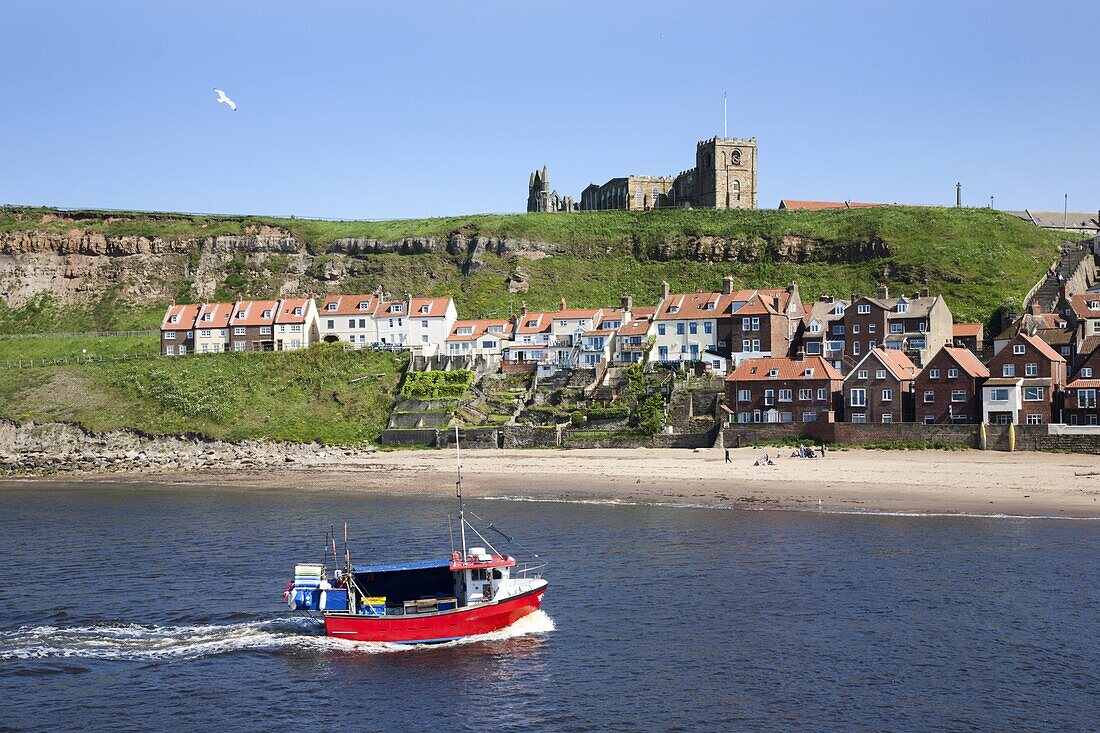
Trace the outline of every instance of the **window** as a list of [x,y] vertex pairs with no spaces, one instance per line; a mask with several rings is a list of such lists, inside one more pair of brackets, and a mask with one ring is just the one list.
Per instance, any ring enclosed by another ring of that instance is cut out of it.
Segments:
[[953,390],[951,394],[951,402],[966,402],[966,390]]
[[817,419],[817,412],[803,412],[803,422],[815,422]]
[[834,315],[843,315],[845,310],[845,304],[842,302],[838,302],[834,309]]
[[1043,416],[1040,414],[1027,414],[1026,419],[1026,424],[1031,425],[1039,425],[1043,424]]
[[1015,377],[1015,364],[1004,364],[1002,370],[1002,377]]
[[861,380],[866,380],[868,377],[868,370],[859,370],[858,373],[857,378]]
[[302,330],[302,325],[300,324],[292,324],[290,329],[292,333],[300,333]]
[[948,369],[948,378],[953,379],[958,378],[958,369],[954,368]]
[[857,314],[868,314],[872,311],[869,304],[859,304],[857,307]]
[[1043,401],[1045,394],[1045,387],[1024,387],[1024,401]]
[[752,347],[752,351],[757,352],[761,352],[761,343],[760,339],[753,339],[751,342]]
[[356,320],[353,318],[348,320],[348,328],[353,329],[355,328],[356,324]]
[[918,323],[918,331],[924,334],[927,330],[927,326],[926,322],[922,321]]
[[882,369],[878,369],[880,370],[876,370],[876,379],[881,380],[886,378],[886,370]]
[[695,336],[698,332],[698,323],[693,321],[689,323],[689,333]]
[[751,340],[746,339],[742,341],[742,352],[747,352],[751,351]]
[[304,313],[302,307],[295,307],[293,313],[296,316],[300,316]]
[[849,401],[850,405],[854,407],[861,407],[866,406],[866,390],[862,388],[854,388],[850,390]]
[[867,329],[868,333],[876,333],[876,324],[872,323],[868,324]]
[[814,368],[810,367],[805,369],[804,368],[803,375],[805,377],[812,377],[814,373]]
[[851,422],[854,423],[862,424],[867,422],[866,418],[866,414],[862,413],[853,413],[851,416]]
[[932,424],[936,421],[933,415],[925,415],[924,418],[923,422],[926,424]]
[[1030,377],[1037,376],[1038,372],[1037,363],[1029,363],[1025,365],[1025,376]]
[[658,335],[662,335],[660,336],[666,335],[666,328],[664,323],[660,323],[662,324],[658,324]]
[[859,333],[860,333],[860,324],[853,324],[851,330],[852,334]]
[[738,401],[746,402],[751,401],[751,390],[746,389],[738,390]]
[[817,390],[817,398],[819,401],[823,401],[827,399],[827,392],[825,388],[821,388]]
[[204,322],[208,322],[212,320],[212,313],[207,313],[205,314],[204,314],[202,319]]
[[752,326],[751,330],[755,331],[760,330],[760,317],[753,317],[751,320]]
[[989,396],[990,401],[1008,401],[1009,397],[1009,390],[1006,388],[992,388],[994,389],[989,389],[987,393]]
[[497,340],[486,339],[483,343],[483,348],[488,349],[495,349],[497,346]]
[[168,331],[164,333],[164,340],[176,340],[176,333],[173,331]]
[[1077,408],[1092,408],[1096,407],[1096,393],[1098,391],[1094,388],[1081,388],[1077,390]]
[[203,338],[207,338],[211,337],[212,331],[207,329],[203,330],[200,330],[199,336]]
[[938,379],[940,376],[940,369],[929,369],[929,379]]
[[237,352],[244,352],[246,344],[242,341],[238,341],[234,343],[234,350]]
[[272,335],[272,328],[269,326],[260,326],[260,335]]
[[812,400],[813,389],[799,389],[798,398],[801,401],[808,401]]
[[874,340],[869,341],[869,349],[872,350],[876,347],[876,343],[878,343]]
[[1013,347],[1013,354],[1017,355],[1021,355],[1025,353],[1025,348],[1023,344],[1014,344]]
[[328,321],[327,319],[327,329],[332,330],[335,328],[335,322],[333,319],[329,319]]
[[234,335],[245,335],[246,331],[247,330],[243,327],[234,327],[233,332],[234,330]]
[[930,404],[934,402],[935,392],[930,390],[923,393],[923,403]]
[[896,334],[903,333],[903,324],[899,322],[891,322],[890,325],[890,332]]
[[893,423],[892,417],[892,413],[884,413],[881,418],[881,422],[887,424]]
[[808,332],[816,334],[822,332],[822,327],[820,323],[816,320],[811,322]]
[[403,304],[399,303],[395,304],[394,304],[392,308],[392,312],[397,313],[403,313]]
[[684,335],[685,331],[685,324],[682,322],[676,322],[676,335]]
[[792,401],[792,389],[779,389],[779,402],[788,402]]
[[262,314],[262,318],[265,319],[270,319],[271,317],[271,310],[264,310]]
[[[337,308],[337,303],[335,302],[330,302],[332,303],[327,303],[325,306],[325,310],[330,311],[335,311]],[[362,306],[362,304],[359,305]]]
[[1083,378],[1092,378],[1093,371],[1091,367],[1083,367],[1080,371],[1080,376]]
[[174,345],[170,345],[166,346],[166,355],[169,356],[174,356],[175,354],[175,349]]
[[422,343],[428,343],[428,335],[426,334],[422,334]]
[[664,345],[658,346],[658,359],[663,362],[668,360],[668,347]]
[[855,340],[852,344],[852,351],[853,355],[858,356],[860,353],[860,342]]
[[833,336],[840,336],[845,334],[845,328],[843,324],[834,324],[832,327],[832,332]]
[[778,377],[779,373],[778,369],[772,369],[768,371],[768,376],[773,378]]
[[882,401],[887,402],[892,402],[892,389],[883,389],[882,392]]
[[427,329],[430,323],[426,320],[422,320],[421,323],[421,327]]
[[766,389],[764,393],[764,405],[770,405],[774,404],[774,390],[770,389]]
[[821,351],[821,343],[816,341],[811,342],[806,342],[805,347],[806,353],[809,355],[820,355]]
[[896,306],[896,312],[901,313],[907,312],[908,308],[908,303],[903,301],[899,301]]
[[745,331],[751,330],[751,319],[748,317],[742,317],[742,330]]
[[471,335],[473,330],[473,326],[464,326],[456,328],[456,335]]
[[704,333],[709,335],[713,333],[713,322],[707,320],[704,324]]

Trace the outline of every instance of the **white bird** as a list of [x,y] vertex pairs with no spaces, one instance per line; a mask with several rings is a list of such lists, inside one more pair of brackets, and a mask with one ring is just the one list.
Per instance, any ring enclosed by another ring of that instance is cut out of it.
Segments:
[[232,111],[236,111],[237,107],[236,103],[231,99],[227,97],[224,91],[220,89],[214,88],[214,90],[218,95],[217,103],[226,103]]

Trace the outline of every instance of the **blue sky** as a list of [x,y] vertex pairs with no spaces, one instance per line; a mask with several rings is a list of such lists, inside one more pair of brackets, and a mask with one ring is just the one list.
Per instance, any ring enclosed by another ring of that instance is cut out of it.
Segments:
[[[1060,210],[1067,192],[1071,210],[1100,209],[1100,150],[1095,109],[1097,3],[1061,2],[768,2],[613,1],[283,2],[66,2],[7,0],[0,25],[0,59],[5,91],[0,100],[0,203],[358,218],[384,218],[524,210],[529,171],[547,163],[554,188],[576,196],[587,183],[627,174],[670,175],[693,166],[695,141],[722,133],[722,93],[729,93],[729,135],[757,137],[759,148],[759,205],[771,209],[783,198],[954,204],[954,182],[963,182],[965,203]],[[236,114],[216,103],[212,87],[221,87],[240,104]]]

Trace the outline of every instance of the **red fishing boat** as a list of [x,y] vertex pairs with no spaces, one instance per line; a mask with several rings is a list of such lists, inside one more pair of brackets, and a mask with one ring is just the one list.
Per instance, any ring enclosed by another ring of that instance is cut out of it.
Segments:
[[[449,557],[428,561],[353,566],[347,546],[347,524],[344,530],[344,565],[330,570],[326,564],[297,564],[294,580],[289,583],[283,596],[292,610],[321,615],[327,635],[357,641],[411,643],[438,643],[501,630],[539,609],[549,581],[541,577],[543,565],[519,565],[513,556],[499,552],[467,518],[461,487],[461,459],[456,489],[459,505],[461,551],[454,549]],[[477,536],[485,546],[467,547],[467,529]],[[337,556],[335,535],[325,541],[335,561]],[[514,541],[490,523],[486,529]]]

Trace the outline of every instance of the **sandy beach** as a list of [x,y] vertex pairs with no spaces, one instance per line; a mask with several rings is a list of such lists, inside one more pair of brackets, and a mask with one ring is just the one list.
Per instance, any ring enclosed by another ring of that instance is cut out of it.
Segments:
[[[604,500],[757,508],[932,513],[994,514],[1041,516],[1100,517],[1100,459],[1084,455],[1033,453],[845,450],[829,452],[825,459],[793,459],[785,448],[774,466],[754,467],[753,462],[767,451],[774,458],[777,448],[730,450],[731,463],[726,463],[722,450],[601,450],[567,451],[535,450],[467,451],[462,456],[465,492],[470,496],[505,496],[537,499]],[[158,471],[80,475],[79,480],[266,487],[339,488],[385,493],[447,493],[454,489],[455,458],[452,452],[416,450],[327,456],[261,469]]]

